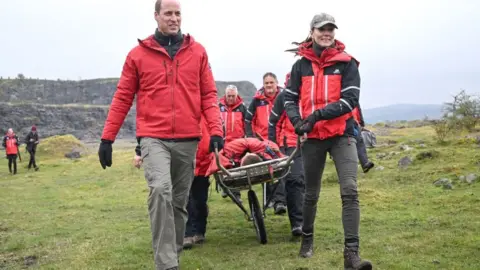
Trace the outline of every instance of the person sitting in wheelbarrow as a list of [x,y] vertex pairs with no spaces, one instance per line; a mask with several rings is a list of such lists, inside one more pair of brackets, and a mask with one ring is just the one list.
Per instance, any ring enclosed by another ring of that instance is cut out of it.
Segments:
[[[238,138],[228,143],[219,153],[219,158],[221,165],[227,169],[236,167],[249,165],[268,160],[280,158],[285,156],[280,150],[279,146],[275,143],[269,140],[261,140],[257,138]],[[209,175],[216,173],[219,169],[217,166],[214,154],[213,152],[211,155],[211,163],[207,173]]]

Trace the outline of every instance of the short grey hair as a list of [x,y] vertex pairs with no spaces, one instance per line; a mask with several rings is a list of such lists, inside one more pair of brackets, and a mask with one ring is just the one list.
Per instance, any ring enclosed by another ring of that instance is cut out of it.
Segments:
[[228,90],[234,90],[237,95],[238,93],[238,88],[234,85],[227,85],[226,89],[225,87],[225,92],[226,94]]

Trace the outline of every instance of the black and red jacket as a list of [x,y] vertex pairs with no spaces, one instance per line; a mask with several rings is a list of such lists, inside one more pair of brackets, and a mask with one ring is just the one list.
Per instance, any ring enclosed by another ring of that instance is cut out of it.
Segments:
[[287,115],[284,107],[285,99],[285,95],[286,91],[284,90],[278,94],[271,112],[269,119],[268,139],[277,143],[281,147],[296,147],[297,143],[297,136],[294,127],[289,119]]
[[267,97],[264,93],[264,88],[258,90],[249,106],[245,119],[245,131],[247,137],[258,137],[263,140],[268,138],[268,134],[269,118],[272,107],[276,97],[280,91],[280,87],[277,87],[277,91],[272,97]]
[[184,35],[183,42],[173,58],[155,39],[154,34],[143,40],[138,40],[139,44],[128,53],[117,88],[112,100],[102,135],[102,139],[114,141],[136,96],[136,137],[151,137],[163,139],[198,139],[202,136],[200,121],[203,114],[205,118],[211,135],[223,136],[220,113],[217,98],[217,90],[205,48],[190,35]]
[[352,115],[353,108],[358,107],[360,87],[360,77],[358,69],[359,62],[344,51],[345,45],[336,39],[334,47],[324,49],[319,57],[316,56],[312,48],[312,42],[305,43],[301,44],[298,50],[298,55],[303,56],[292,67],[289,83],[285,95],[285,107],[288,117],[294,125],[300,120],[306,118],[316,110],[320,110],[323,119],[317,122],[308,137],[322,140],[338,136],[348,135],[354,136],[355,121]]
[[238,95],[237,97],[236,103],[232,106],[227,105],[226,102],[225,97],[221,98],[219,103],[220,113],[222,120],[225,138],[225,144],[235,139],[245,137],[245,118],[247,110],[242,98]]

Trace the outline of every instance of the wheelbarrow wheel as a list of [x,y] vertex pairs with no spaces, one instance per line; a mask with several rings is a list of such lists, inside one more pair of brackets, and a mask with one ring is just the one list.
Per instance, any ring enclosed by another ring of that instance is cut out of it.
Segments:
[[250,205],[251,214],[256,231],[257,236],[257,240],[262,244],[266,244],[267,242],[267,236],[264,222],[263,215],[258,199],[255,192],[253,190],[249,190],[248,193],[249,207]]

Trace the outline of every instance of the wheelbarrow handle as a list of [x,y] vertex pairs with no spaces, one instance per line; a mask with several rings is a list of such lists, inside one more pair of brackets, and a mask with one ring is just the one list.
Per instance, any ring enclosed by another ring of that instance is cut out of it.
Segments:
[[222,165],[220,161],[219,153],[218,148],[218,143],[216,142],[214,142],[214,153],[217,166],[223,173],[230,177],[231,175],[231,173],[223,166]]
[[300,149],[300,148],[307,139],[307,135],[305,132],[302,136],[298,136],[297,144],[296,147],[292,153],[287,160],[286,163],[287,166],[291,166],[290,165],[293,159],[297,153]]

